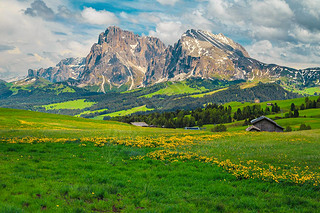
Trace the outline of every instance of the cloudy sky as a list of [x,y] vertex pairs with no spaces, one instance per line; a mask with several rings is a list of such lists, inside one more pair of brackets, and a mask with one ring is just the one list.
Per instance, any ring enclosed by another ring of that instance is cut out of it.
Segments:
[[141,35],[150,35],[158,37],[168,45],[176,42],[184,31],[191,28],[208,30],[216,34],[222,33],[244,46],[252,57],[267,63],[273,63],[298,68],[315,67],[320,65],[320,0],[183,0],[34,0],[0,0],[0,79],[7,79],[17,76],[25,76],[29,68],[36,69],[42,67],[54,66],[62,59],[69,57],[83,57],[87,55],[93,43],[97,42],[98,34],[112,24]]

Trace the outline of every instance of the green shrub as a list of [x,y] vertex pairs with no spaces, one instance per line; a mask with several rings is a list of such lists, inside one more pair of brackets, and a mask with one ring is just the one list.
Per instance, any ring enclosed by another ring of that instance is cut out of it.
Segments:
[[289,126],[287,126],[284,131],[287,132],[291,132],[292,130],[293,129]]
[[302,124],[301,123],[299,130],[311,130],[311,126],[310,125]]
[[221,124],[220,125],[216,125],[215,127],[210,130],[213,132],[222,132],[227,131],[227,127],[225,125]]

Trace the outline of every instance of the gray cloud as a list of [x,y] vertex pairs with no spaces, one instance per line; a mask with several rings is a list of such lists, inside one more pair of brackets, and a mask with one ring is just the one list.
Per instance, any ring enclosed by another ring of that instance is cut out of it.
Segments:
[[320,2],[317,0],[302,0],[304,1],[296,0],[289,0],[287,1],[294,14],[294,21],[301,27],[307,29],[311,31],[319,31],[320,29]]
[[66,6],[61,5],[58,7],[58,11],[57,16],[60,17],[67,19],[69,18],[73,18],[75,16],[73,12],[69,10]]
[[0,52],[2,52],[15,49],[15,47],[13,46],[6,45],[0,44]]
[[31,2],[31,7],[26,9],[24,12],[25,15],[29,15],[34,17],[37,16],[42,18],[46,20],[52,20],[55,18],[55,14],[52,9],[47,6],[46,3],[41,0],[35,0],[32,4]]
[[53,31],[52,33],[56,35],[60,35],[67,36],[68,34],[63,32],[59,32]]

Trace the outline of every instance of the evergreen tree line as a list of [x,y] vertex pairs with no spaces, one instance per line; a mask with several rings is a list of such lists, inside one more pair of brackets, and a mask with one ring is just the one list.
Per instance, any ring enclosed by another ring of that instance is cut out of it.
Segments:
[[287,118],[290,118],[299,117],[299,110],[302,110],[316,108],[320,108],[320,98],[319,96],[317,100],[310,100],[309,97],[306,97],[305,99],[305,103],[304,103],[299,106],[297,106],[293,103],[291,103],[290,110],[289,112],[285,114],[286,119]]
[[271,105],[271,110],[269,106],[268,106],[264,109],[260,106],[262,105],[257,105],[247,106],[243,108],[243,110],[242,111],[239,107],[237,110],[234,114],[233,118],[236,120],[244,120],[246,119],[251,120],[255,118],[259,117],[263,115],[267,115],[280,112],[280,108],[277,103]]
[[[315,108],[320,108],[320,95],[317,100],[313,100],[313,101],[308,98],[310,97],[306,97],[305,99],[305,103],[300,105],[300,110]],[[297,107],[293,104],[292,106],[291,104],[291,112],[294,106],[294,108],[299,108]]]
[[232,116],[232,107],[230,106],[224,107],[226,106],[215,104],[209,104],[204,108],[198,108],[194,110],[177,110],[173,112],[163,112],[143,113],[138,113],[126,116],[121,116],[112,118],[110,117],[105,117],[104,120],[116,120],[122,122],[128,123],[135,122],[145,122],[150,125],[153,125],[158,127],[175,128],[179,128],[197,126],[201,127],[207,124],[218,124],[229,123],[235,120],[244,120],[244,119],[248,122],[253,119],[262,115],[267,115],[272,113],[276,113],[280,111],[280,107],[276,104],[272,105],[271,109],[267,106],[265,110],[259,105],[246,106],[241,111],[240,107]]
[[190,111],[186,110],[177,110],[173,112],[162,112],[164,113],[157,112],[146,114],[136,114],[125,116],[117,117],[115,118],[105,117],[105,121],[110,119],[128,123],[135,122],[145,122],[151,125],[154,125],[159,127],[174,128],[179,128],[196,126],[196,125],[201,127],[205,124],[217,124],[230,122],[232,121],[231,112],[232,108],[230,106],[226,107],[222,105],[213,104],[209,104],[204,108],[198,108],[194,110]]

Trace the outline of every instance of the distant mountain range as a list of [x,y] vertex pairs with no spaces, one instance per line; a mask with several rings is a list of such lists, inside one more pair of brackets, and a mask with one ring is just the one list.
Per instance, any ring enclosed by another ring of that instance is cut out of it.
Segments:
[[0,81],[0,107],[25,109],[45,112],[80,116],[89,118],[102,119],[110,114],[128,110],[132,112],[139,113],[154,111],[161,112],[175,111],[181,109],[190,110],[202,107],[209,103],[221,104],[231,102],[262,102],[274,100],[281,100],[302,97],[302,95],[315,95],[320,93],[319,81],[320,68],[313,68],[301,70],[260,62],[250,57],[247,51],[239,44],[221,34],[216,35],[209,32],[193,29],[186,31],[173,46],[166,46],[160,39],[153,37],[140,36],[113,26],[99,35],[98,42],[94,44],[86,58],[70,58],[62,60],[54,67],[35,70],[29,69],[27,78],[12,82]]
[[90,52],[86,58],[71,58],[65,59],[60,62],[54,67],[28,71],[28,78],[41,77],[52,82],[67,82],[71,85],[81,87],[92,88],[92,91],[101,92],[106,92],[115,88],[122,88],[122,90],[130,90],[155,84],[160,82],[185,80],[191,77],[197,77],[207,79],[218,79],[231,81],[236,80],[243,80],[247,81],[260,80],[271,82],[275,82],[285,85],[293,85],[300,88],[308,87],[319,85],[320,73],[320,68],[311,68],[299,70],[272,64],[266,64],[254,59],[250,57],[247,51],[239,44],[222,34],[216,35],[206,31],[192,29],[185,32],[179,40],[173,45],[166,46],[159,38],[144,36],[140,36],[113,26],[107,28],[106,31],[99,35],[98,43],[93,44]]

